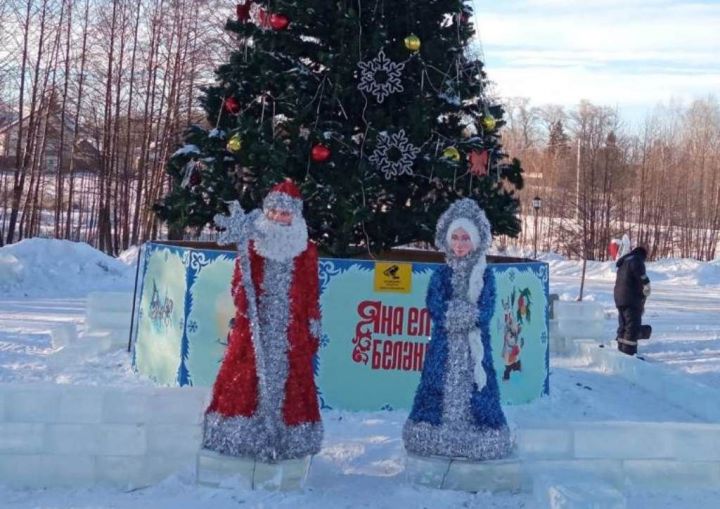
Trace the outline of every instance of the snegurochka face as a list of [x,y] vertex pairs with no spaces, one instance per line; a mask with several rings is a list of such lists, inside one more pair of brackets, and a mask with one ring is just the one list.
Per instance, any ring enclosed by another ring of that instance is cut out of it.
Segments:
[[282,225],[289,226],[292,222],[292,213],[288,211],[280,209],[272,208],[266,212],[266,217],[270,220],[274,222]]
[[457,258],[462,258],[468,255],[474,248],[471,238],[468,232],[462,228],[458,228],[452,231],[450,241],[450,246],[452,251]]

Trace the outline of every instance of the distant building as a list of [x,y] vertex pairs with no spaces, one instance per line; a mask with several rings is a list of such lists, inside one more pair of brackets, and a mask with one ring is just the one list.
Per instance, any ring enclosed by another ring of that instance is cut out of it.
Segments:
[[[47,138],[41,158],[41,171],[52,173],[57,172],[61,158],[64,172],[69,170],[72,155],[74,163],[74,170],[79,173],[89,172],[93,173],[98,171],[100,164],[100,153],[97,147],[82,129],[80,130],[73,155],[73,136],[75,128],[74,120],[66,113],[64,125],[61,129],[62,119],[59,106],[54,108],[51,104],[50,113],[41,117],[42,124],[37,134],[37,142],[42,144],[42,137],[45,133],[45,124],[47,120]],[[18,138],[19,123],[17,113],[6,111],[0,111],[0,170],[14,169],[16,161],[16,146]],[[23,119],[24,138],[27,134],[29,120],[29,115]],[[62,159],[60,156],[61,133],[64,129],[64,143]]]

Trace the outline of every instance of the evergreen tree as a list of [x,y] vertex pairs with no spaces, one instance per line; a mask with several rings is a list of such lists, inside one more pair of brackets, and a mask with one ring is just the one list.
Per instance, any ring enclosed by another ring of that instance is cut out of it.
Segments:
[[205,89],[201,100],[213,129],[191,126],[184,146],[172,156],[167,167],[174,185],[155,210],[173,231],[208,225],[215,213],[225,211],[225,201],[239,199],[244,208],[257,207],[270,187],[286,176],[302,186],[310,234],[324,253],[340,256],[366,251],[374,252],[415,241],[432,241],[436,219],[458,197],[472,197],[486,210],[495,234],[517,235],[520,229],[514,190],[523,187],[519,160],[508,161],[498,140],[504,110],[485,95],[486,76],[481,61],[471,56],[473,30],[468,2],[460,0],[380,0],[366,3],[358,0],[250,0],[237,6],[237,19],[227,21],[226,29],[237,34],[238,47],[216,72],[218,84]]
[[564,157],[568,155],[570,148],[569,149],[570,138],[565,132],[563,124],[561,120],[557,120],[550,125],[549,137],[547,151],[552,156],[556,156]]

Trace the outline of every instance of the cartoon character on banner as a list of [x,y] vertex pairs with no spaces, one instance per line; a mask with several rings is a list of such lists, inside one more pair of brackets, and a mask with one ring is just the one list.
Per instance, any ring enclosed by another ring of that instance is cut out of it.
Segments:
[[521,291],[517,301],[517,308],[515,308],[516,302],[516,289],[514,289],[510,297],[502,300],[504,320],[503,321],[503,345],[502,354],[505,367],[502,379],[506,381],[510,379],[510,374],[514,371],[520,372],[522,368],[520,356],[525,343],[524,339],[521,335],[522,329],[522,323],[530,321],[530,290],[526,288]]
[[153,292],[149,308],[149,315],[155,329],[160,332],[170,325],[172,313],[174,306],[173,301],[166,295],[163,300],[160,299],[160,295],[155,281],[153,281]]

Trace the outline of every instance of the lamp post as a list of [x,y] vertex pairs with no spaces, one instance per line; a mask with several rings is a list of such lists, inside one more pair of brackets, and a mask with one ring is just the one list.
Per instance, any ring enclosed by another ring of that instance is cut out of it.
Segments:
[[533,259],[537,259],[537,240],[538,218],[538,214],[540,207],[541,209],[542,201],[539,196],[535,196],[532,201],[532,205],[534,210],[534,254]]

